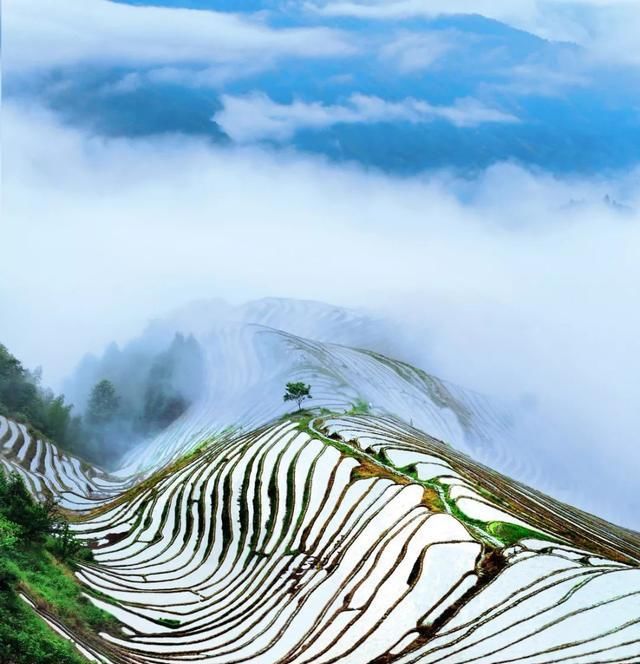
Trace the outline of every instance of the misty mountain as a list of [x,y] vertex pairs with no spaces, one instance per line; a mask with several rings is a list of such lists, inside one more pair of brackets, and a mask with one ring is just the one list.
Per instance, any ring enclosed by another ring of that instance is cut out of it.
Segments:
[[0,313],[0,663],[15,664],[640,664],[640,306],[640,12],[626,0],[9,0],[2,5],[2,157]]
[[[498,464],[512,453],[507,443],[517,435],[510,417],[487,399],[442,381],[412,366],[370,350],[300,337],[273,327],[229,319],[247,316],[273,323],[283,315],[296,327],[294,312],[306,312],[321,336],[353,326],[352,335],[361,334],[361,318],[327,305],[277,300],[232,307],[213,302],[217,314],[212,330],[201,338],[207,372],[206,393],[166,429],[135,448],[114,473],[107,473],[29,434],[26,427],[0,415],[0,463],[41,500],[52,494],[72,517],[73,536],[91,552],[90,559],[74,561],[76,583],[94,608],[112,618],[106,632],[70,625],[58,612],[56,595],[45,610],[37,591],[26,585],[20,592],[31,609],[65,634],[84,656],[108,663],[188,662],[197,657],[226,663],[230,654],[245,662],[342,662],[354,664],[460,661],[460,654],[489,663],[551,661],[559,650],[570,664],[582,664],[592,653],[622,664],[640,657],[640,636],[636,620],[640,591],[640,538],[634,533],[556,500],[472,458],[464,449]],[[305,409],[292,413],[281,394],[286,379],[307,381],[313,394]],[[178,317],[200,326],[206,303],[184,308]],[[113,364],[120,351],[111,347],[104,357]],[[156,335],[166,332],[167,320],[152,326]]]
[[109,344],[102,356],[85,355],[73,375],[65,381],[65,393],[82,419],[85,440],[77,441],[72,449],[83,456],[100,464],[111,466],[140,441],[164,429],[181,416],[204,392],[204,360],[201,348],[192,335],[186,337],[176,332],[165,344],[152,344],[143,339],[135,340],[120,349],[116,343]]
[[[280,298],[267,298],[233,306],[221,300],[204,300],[191,303],[151,322],[140,336],[121,347],[109,346],[100,360],[86,358],[65,384],[68,397],[84,404],[80,396],[101,378],[111,379],[129,403],[140,403],[153,358],[160,355],[176,335],[192,335],[202,354],[201,374],[193,368],[194,387],[185,382],[180,389],[188,396],[189,411],[156,437],[119,436],[115,450],[125,458],[120,463],[131,472],[184,452],[193,442],[177,434],[187,416],[193,425],[187,430],[200,436],[231,426],[256,427],[268,416],[287,412],[280,393],[287,380],[300,380],[316,387],[313,405],[344,408],[362,400],[378,412],[390,414],[423,429],[499,471],[588,510],[598,509],[610,519],[634,525],[634,501],[619,502],[628,489],[614,466],[601,468],[601,477],[589,474],[594,451],[576,457],[581,441],[573,437],[579,429],[567,429],[538,407],[536,395],[510,394],[510,398],[483,395],[432,375],[428,333],[416,336],[395,320],[318,302]],[[618,488],[604,494],[597,492],[603,477],[616,478]],[[391,364],[383,357],[393,357]]]
[[[66,121],[98,135],[123,138],[184,135],[206,139],[216,145],[256,144],[276,150],[296,150],[399,175],[451,167],[468,176],[501,161],[510,161],[559,173],[595,174],[625,169],[637,164],[640,129],[637,119],[639,81],[637,71],[623,64],[600,63],[580,43],[549,39],[480,14],[457,14],[383,19],[315,12],[312,4],[263,2],[235,4],[218,1],[173,0],[165,2],[120,2],[108,14],[135,17],[147,12],[189,11],[179,19],[221,19],[246,16],[252,21],[285,30],[323,30],[352,47],[343,46],[326,56],[258,58],[233,54],[219,60],[206,53],[135,64],[123,57],[121,63],[95,58],[81,66],[53,67],[32,76],[8,71],[2,86],[9,99],[41,103]],[[352,108],[355,98],[368,100],[366,108]],[[376,115],[375,106],[387,109]]]

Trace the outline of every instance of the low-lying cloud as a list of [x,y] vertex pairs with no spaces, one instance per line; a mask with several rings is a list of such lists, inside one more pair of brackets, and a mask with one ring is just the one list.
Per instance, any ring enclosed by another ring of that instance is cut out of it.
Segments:
[[395,66],[400,73],[413,73],[425,71],[432,67],[444,56],[455,50],[458,42],[464,37],[455,31],[448,31],[419,32],[402,31],[384,43],[380,49],[380,59]]
[[289,104],[277,103],[263,93],[256,93],[240,96],[222,95],[221,100],[223,108],[212,117],[217,123],[235,142],[246,143],[264,139],[285,140],[290,138],[300,129],[321,129],[337,124],[354,124],[384,122],[430,123],[440,119],[459,127],[471,127],[486,123],[511,123],[519,121],[515,116],[485,105],[476,99],[468,98],[459,99],[451,106],[437,106],[423,100],[408,98],[398,101],[389,101],[373,96],[354,94],[343,104],[328,105],[317,102],[305,102],[297,100]]
[[257,59],[264,65],[273,64],[283,57],[308,58],[343,56],[354,52],[354,47],[340,31],[323,27],[272,27],[258,16],[209,11],[144,6],[140,7],[103,0],[80,2],[73,0],[7,0],[3,9],[3,65],[6,72],[14,74],[93,64],[109,66],[153,66],[173,64],[198,64],[230,66],[244,64],[251,66]]
[[398,21],[458,14],[477,14],[505,23],[511,26],[534,34],[544,39],[576,43],[585,48],[593,59],[636,66],[640,64],[640,52],[635,46],[640,39],[640,14],[636,0],[360,0],[301,0],[300,4],[309,12],[327,17],[344,17],[383,21]]
[[289,153],[250,148],[222,148],[177,136],[142,140],[108,140],[63,126],[52,116],[6,103],[4,111],[4,190],[0,301],[4,343],[28,365],[44,364],[46,381],[59,382],[85,352],[135,335],[147,320],[189,300],[221,296],[235,302],[268,295],[309,298],[386,312],[415,337],[422,350],[416,361],[437,374],[483,392],[536,404],[533,441],[557,459],[559,476],[579,467],[596,506],[607,504],[607,515],[639,526],[632,504],[640,465],[640,381],[640,310],[636,304],[640,272],[640,189],[637,171],[614,179],[559,179],[503,163],[470,180],[445,172],[405,180]]

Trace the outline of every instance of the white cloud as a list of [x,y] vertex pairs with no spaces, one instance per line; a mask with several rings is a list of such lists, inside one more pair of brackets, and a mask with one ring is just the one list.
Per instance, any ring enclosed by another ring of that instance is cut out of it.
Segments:
[[129,72],[117,80],[103,85],[99,90],[100,94],[116,95],[123,94],[129,94],[139,89],[143,86],[146,76],[137,72]]
[[[560,479],[580,467],[585,487],[614,518],[638,520],[632,507],[640,464],[637,433],[640,428],[640,311],[636,303],[640,271],[640,192],[637,172],[615,179],[557,179],[502,164],[473,179],[464,181],[446,173],[404,180],[298,156],[245,148],[223,149],[185,138],[103,140],[61,125],[54,118],[5,103],[0,291],[3,342],[29,365],[45,364],[45,378],[60,377],[87,350],[97,350],[112,339],[122,340],[138,332],[147,319],[190,300],[220,296],[236,301],[267,295],[299,297],[393,310],[405,331],[417,330],[428,368],[460,383],[511,399],[526,391],[538,396],[536,429],[530,443],[558,464]],[[637,210],[624,216],[602,202],[607,193]],[[582,206],[566,206],[571,199],[586,201]]]
[[545,18],[543,8],[550,3],[540,0],[326,0],[317,2],[305,2],[307,10],[330,16],[351,16],[361,18],[383,20],[393,20],[420,17],[432,18],[441,15],[466,14],[478,14],[519,27],[527,27],[538,32],[543,29]]
[[640,3],[635,2],[631,6],[631,0],[628,7],[614,3],[610,5],[602,4],[602,8],[595,16],[592,25],[592,43],[591,52],[593,57],[598,61],[619,63],[634,66],[640,66],[640,17]]
[[343,105],[327,105],[317,102],[294,101],[290,104],[279,104],[262,93],[253,93],[242,96],[222,95],[221,100],[223,108],[214,115],[214,119],[233,140],[242,143],[257,141],[262,139],[285,140],[301,129],[318,129],[341,123],[347,124],[404,121],[414,123],[426,123],[441,119],[460,127],[468,127],[491,122],[506,123],[517,122],[517,118],[505,112],[486,106],[477,100],[469,98],[458,99],[452,106],[436,106],[422,100],[407,98],[397,102],[387,101],[377,97],[353,93]]
[[525,64],[512,67],[502,72],[506,80],[505,83],[484,84],[481,89],[495,91],[503,91],[523,96],[532,95],[553,97],[562,95],[571,89],[590,86],[590,78],[579,70],[572,66],[565,68],[558,68],[554,69],[545,64]]
[[6,0],[3,9],[3,64],[6,72],[21,72],[65,66],[95,64],[143,66],[184,63],[227,64],[251,62],[258,58],[263,64],[283,57],[327,57],[350,54],[355,49],[341,32],[321,27],[305,28],[272,28],[256,17],[209,11],[132,6],[103,0]]
[[451,52],[460,38],[456,33],[441,31],[437,32],[402,32],[396,35],[382,46],[379,53],[381,60],[392,63],[401,73],[413,73],[427,70],[435,64],[445,55]]
[[271,66],[272,62],[263,59],[250,62],[243,62],[225,63],[204,67],[180,66],[167,66],[157,67],[141,71],[128,72],[114,82],[110,82],[101,86],[100,93],[110,95],[126,94],[142,88],[150,84],[171,84],[196,88],[222,89],[227,83],[260,73]]
[[607,62],[635,65],[640,65],[640,49],[636,48],[640,40],[640,6],[637,0],[310,0],[305,0],[300,4],[311,12],[327,16],[352,17],[377,20],[401,20],[418,17],[430,18],[442,15],[463,14],[478,14],[535,34],[545,39],[574,42],[585,47],[593,58]]
[[[223,149],[185,138],[105,140],[60,125],[55,119],[5,102],[0,297],[2,340],[29,365],[46,364],[45,378],[58,377],[86,351],[135,334],[149,318],[192,299],[221,295],[234,301],[268,295],[300,297],[393,310],[406,331],[417,329],[431,370],[463,384],[511,399],[526,391],[538,396],[537,428],[531,442],[559,464],[561,478],[575,468],[598,467],[598,473],[583,472],[585,485],[600,501],[611,500],[610,515],[637,520],[637,513],[624,514],[640,471],[639,445],[640,312],[637,306],[637,286],[640,281],[640,191],[637,171],[612,182],[601,179],[558,179],[503,165],[467,181],[445,173],[403,180],[289,154],[274,154],[258,149]],[[602,202],[606,193],[636,208],[624,216]],[[582,206],[566,206],[571,199],[586,201]]]
[[200,69],[191,69],[175,67],[163,67],[150,70],[145,75],[148,80],[153,83],[170,83],[184,85],[197,88],[221,88],[228,82],[255,75],[269,68],[270,62],[257,58],[255,60],[241,63],[227,63]]

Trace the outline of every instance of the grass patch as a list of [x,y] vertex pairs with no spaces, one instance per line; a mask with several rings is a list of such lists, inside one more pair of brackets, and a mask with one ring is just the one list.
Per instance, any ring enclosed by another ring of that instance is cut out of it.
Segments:
[[3,588],[0,592],[0,662],[8,664],[89,664],[87,660],[74,648],[72,644],[59,636],[48,627],[26,603],[21,600],[13,590]]
[[505,543],[505,547],[524,539],[535,539],[545,541],[550,541],[550,538],[539,532],[526,527],[511,523],[499,521],[495,521],[487,523],[487,530],[493,535]]
[[32,598],[37,600],[50,611],[60,618],[63,623],[76,632],[101,631],[119,632],[119,622],[109,614],[93,605],[84,594],[70,567],[56,559],[46,548],[36,547],[29,547],[15,552],[7,566],[15,576],[19,586],[23,587]]
[[174,629],[179,628],[181,625],[181,621],[176,619],[163,618],[159,618],[157,622],[158,622],[164,626]]
[[364,415],[370,413],[370,408],[369,403],[362,399],[357,399],[350,410],[345,414],[350,415]]

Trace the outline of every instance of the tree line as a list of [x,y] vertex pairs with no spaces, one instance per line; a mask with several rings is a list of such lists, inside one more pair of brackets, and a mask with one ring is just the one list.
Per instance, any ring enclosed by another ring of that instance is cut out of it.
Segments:
[[27,424],[46,437],[56,441],[62,447],[71,448],[79,441],[81,429],[81,418],[72,414],[73,405],[66,403],[64,395],[57,395],[51,390],[41,386],[41,369],[30,371],[24,367],[20,361],[10,353],[4,345],[0,344],[0,413]]
[[115,464],[121,455],[142,439],[167,427],[185,411],[204,387],[204,360],[202,351],[194,337],[176,334],[167,348],[159,353],[145,355],[121,353],[111,347],[106,355],[107,359],[96,367],[92,379],[79,396],[85,407],[81,416],[63,395],[57,395],[41,385],[42,370],[30,371],[2,345],[0,345],[0,413],[26,424],[34,430],[34,435],[48,438],[61,447],[99,465],[108,466]]

